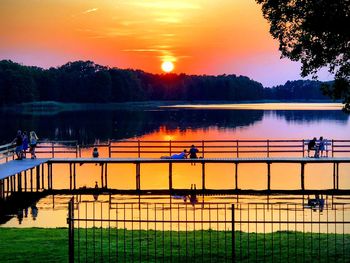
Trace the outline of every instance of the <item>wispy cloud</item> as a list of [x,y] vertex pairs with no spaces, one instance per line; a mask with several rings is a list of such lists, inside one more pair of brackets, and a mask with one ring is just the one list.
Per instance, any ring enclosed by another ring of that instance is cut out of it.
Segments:
[[98,8],[92,8],[87,10],[86,10],[81,13],[82,14],[86,14],[98,11]]
[[177,1],[157,1],[139,2],[135,2],[130,4],[132,5],[148,8],[167,9],[172,9],[172,10],[176,9],[180,10],[179,9],[183,10],[184,9],[198,9],[202,8],[198,5],[192,3],[184,2],[186,1],[181,2],[177,0]]

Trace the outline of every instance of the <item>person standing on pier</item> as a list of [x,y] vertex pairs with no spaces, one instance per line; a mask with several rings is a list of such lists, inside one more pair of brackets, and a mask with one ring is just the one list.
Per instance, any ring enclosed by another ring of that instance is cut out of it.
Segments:
[[19,130],[18,129],[17,134],[16,138],[13,141],[12,143],[16,143],[14,144],[16,145],[15,152],[17,156],[17,160],[22,160],[23,141],[22,134],[21,130]]
[[30,147],[31,159],[32,159],[36,158],[35,151],[35,149],[37,145],[38,138],[35,132],[33,131],[31,131],[30,133],[29,144],[30,142]]
[[26,158],[26,153],[28,149],[28,143],[29,145],[27,133],[28,132],[24,131],[22,136],[23,140],[23,145],[22,158]]
[[318,147],[317,148],[318,152],[317,156],[318,154],[318,157],[323,157],[323,153],[325,150],[325,141],[322,136],[319,139]]

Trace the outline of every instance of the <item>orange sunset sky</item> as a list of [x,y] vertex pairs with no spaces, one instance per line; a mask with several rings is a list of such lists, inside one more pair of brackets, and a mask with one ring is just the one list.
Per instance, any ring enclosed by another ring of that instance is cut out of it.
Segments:
[[[92,60],[99,64],[123,68],[135,68],[154,73],[161,73],[161,62],[170,61],[175,65],[174,73],[201,74],[230,74],[245,75],[267,86],[282,84],[288,80],[300,79],[299,72],[300,64],[285,59],[281,60],[277,41],[270,36],[268,23],[262,16],[260,6],[253,0],[120,0],[0,0],[0,59],[10,59],[16,62],[44,67],[59,66],[69,61],[80,60]],[[332,78],[324,71],[320,76],[321,81]]]

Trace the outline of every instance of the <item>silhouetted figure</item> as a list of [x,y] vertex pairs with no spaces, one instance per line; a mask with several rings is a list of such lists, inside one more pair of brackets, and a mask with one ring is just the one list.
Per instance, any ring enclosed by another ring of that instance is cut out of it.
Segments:
[[320,199],[320,196],[317,194],[316,194],[314,199],[309,199],[308,197],[308,203],[307,205],[314,211],[316,211],[316,209],[319,209],[320,212],[322,212],[324,207],[324,200],[322,195]]
[[26,153],[29,147],[29,142],[28,138],[27,133],[25,130],[22,135],[23,142],[22,157],[22,158],[26,158]]
[[315,156],[316,154],[316,149],[317,151],[316,146],[316,140],[317,140],[315,136],[313,139],[309,141],[308,146],[308,157],[310,157],[310,152],[311,150],[315,150]]
[[323,138],[322,135],[319,139],[319,141],[317,149],[318,153],[317,152],[318,157],[323,157],[323,153],[325,150],[325,146],[326,142]]
[[99,156],[98,148],[96,147],[94,147],[93,150],[92,154],[93,158],[98,158]]
[[22,160],[23,141],[22,133],[21,130],[19,130],[18,129],[17,134],[16,138],[13,141],[12,143],[15,143],[16,149],[15,147],[15,151],[17,158],[17,160]]
[[93,196],[94,200],[97,201],[98,200],[98,196],[99,196],[97,192],[98,192],[99,186],[98,188],[98,183],[99,182],[95,181],[95,187],[94,187],[96,191],[96,192]]
[[32,219],[35,221],[38,215],[38,207],[37,209],[36,204],[33,204],[31,207],[31,211]]
[[[189,151],[189,157],[192,159],[196,159],[198,158],[197,153],[200,151],[193,145],[192,145]],[[191,165],[195,165],[195,163],[191,163]]]
[[21,224],[23,220],[23,209],[18,209],[17,216],[17,217],[19,224]]
[[189,199],[191,204],[193,205],[197,203],[198,201],[196,194],[196,184],[191,184],[191,193]]
[[35,149],[37,145],[38,139],[39,139],[34,131],[31,131],[29,135],[29,142],[31,157],[31,159],[35,159],[36,158]]

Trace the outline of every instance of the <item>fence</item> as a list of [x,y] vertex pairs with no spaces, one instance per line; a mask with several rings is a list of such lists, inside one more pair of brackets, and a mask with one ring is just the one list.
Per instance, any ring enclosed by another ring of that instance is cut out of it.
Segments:
[[350,225],[349,204],[343,204],[305,207],[297,204],[240,204],[234,205],[226,203],[200,203],[178,200],[173,203],[119,203],[94,201],[88,202],[76,202],[72,199],[69,205],[68,221],[69,227],[69,254],[70,262],[216,262],[265,262],[281,261],[294,262],[350,262]]

